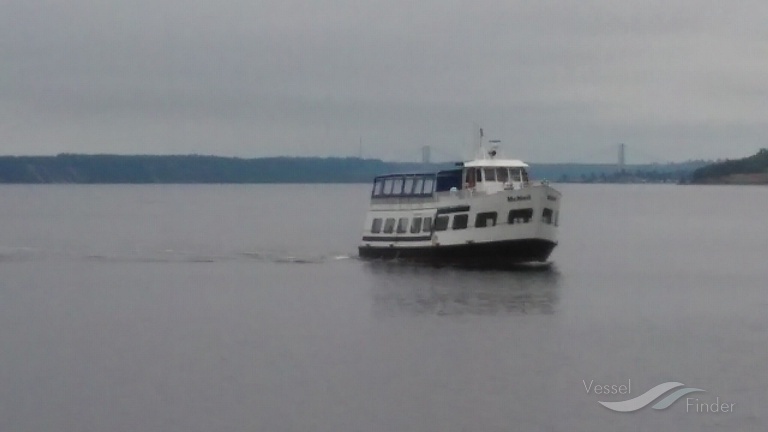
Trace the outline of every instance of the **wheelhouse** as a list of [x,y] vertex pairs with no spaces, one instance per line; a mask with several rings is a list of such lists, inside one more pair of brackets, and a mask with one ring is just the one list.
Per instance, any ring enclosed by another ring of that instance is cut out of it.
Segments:
[[464,165],[464,188],[475,191],[489,193],[493,193],[505,190],[510,190],[519,189],[529,186],[530,182],[527,170],[528,165],[519,160],[494,160],[480,160],[469,162]]

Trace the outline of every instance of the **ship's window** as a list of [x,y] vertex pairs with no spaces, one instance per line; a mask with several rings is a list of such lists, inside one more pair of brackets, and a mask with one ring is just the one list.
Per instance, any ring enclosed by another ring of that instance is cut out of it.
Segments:
[[508,170],[505,166],[505,168],[497,168],[496,173],[496,175],[497,181],[502,182],[507,182],[508,180]]
[[430,217],[425,217],[423,220],[423,227],[422,225],[423,232],[431,232],[432,228],[432,218]]
[[438,173],[437,178],[436,192],[442,192],[449,191],[453,188],[456,188],[457,190],[462,189],[462,170],[450,170],[446,171],[442,171]]
[[384,183],[385,182],[381,179],[375,181],[374,185],[373,194],[375,196],[380,196],[382,193]]
[[395,224],[395,219],[393,218],[387,218],[384,225],[383,232],[388,234],[393,232]]
[[475,172],[474,168],[468,168],[466,171],[466,180],[465,182],[469,188],[473,187],[476,185]]
[[552,222],[553,212],[550,208],[546,208],[543,210],[542,217],[542,222],[543,222],[547,224],[551,224]]
[[408,224],[408,218],[400,218],[397,225],[397,233],[406,233]]
[[515,182],[521,182],[522,180],[521,174],[521,170],[516,168],[512,168],[511,171],[511,180]]
[[380,218],[375,218],[372,223],[371,230],[372,233],[379,233],[381,232],[382,224],[382,219]]
[[424,184],[424,179],[422,178],[416,178],[415,181],[414,189],[413,193],[418,195],[423,193],[422,191]]
[[491,227],[496,225],[497,217],[497,212],[486,212],[482,213],[477,213],[476,218],[475,227],[479,228],[484,227]]
[[527,171],[523,168],[522,170],[521,168],[522,177],[522,181],[526,183],[529,182],[529,179]]
[[529,208],[527,209],[521,209],[511,210],[508,215],[508,223],[510,224],[529,223],[533,216],[533,210]]
[[465,229],[467,228],[468,224],[468,214],[458,214],[453,217],[452,229],[456,230]]
[[493,168],[486,168],[485,167],[484,172],[485,181],[494,181],[496,180],[495,169]]
[[411,224],[410,232],[416,234],[414,233],[418,233],[421,231],[422,219],[421,217],[414,217]]
[[394,179],[394,183],[392,193],[394,195],[398,195],[402,194],[403,184],[403,178],[399,177],[398,177]]
[[404,183],[403,194],[408,195],[414,194],[413,193],[414,179],[413,177],[409,177],[405,179]]
[[475,180],[479,183],[483,181],[482,176],[481,169],[479,168],[469,168],[472,169],[475,173]]
[[394,180],[395,179],[389,178],[388,178],[384,180],[383,193],[384,195],[388,195],[392,194],[392,188]]
[[422,193],[431,195],[433,193],[434,183],[434,178],[430,177],[424,179],[424,185]]
[[449,217],[448,215],[440,215],[442,216],[437,216],[435,219],[434,226],[434,230],[437,231],[443,231],[447,230],[448,227]]

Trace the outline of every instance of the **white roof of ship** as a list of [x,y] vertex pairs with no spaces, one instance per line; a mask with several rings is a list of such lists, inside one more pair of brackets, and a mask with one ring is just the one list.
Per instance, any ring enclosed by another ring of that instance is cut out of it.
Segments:
[[478,159],[471,161],[463,163],[465,167],[528,167],[529,165],[520,160],[508,159]]

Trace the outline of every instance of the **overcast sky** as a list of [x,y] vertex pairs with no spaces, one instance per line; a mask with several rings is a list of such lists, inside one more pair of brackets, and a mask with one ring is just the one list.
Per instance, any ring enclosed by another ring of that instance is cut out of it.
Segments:
[[627,143],[628,163],[744,156],[768,145],[768,1],[646,0],[513,1],[397,0],[129,0],[0,0],[0,154],[112,153],[211,154],[253,157],[272,155],[357,155],[361,137],[364,156],[396,160],[418,160],[421,145],[432,144],[436,160],[462,156],[468,151],[474,123],[483,126],[488,137],[501,139],[508,155],[536,162],[614,161],[617,143]]

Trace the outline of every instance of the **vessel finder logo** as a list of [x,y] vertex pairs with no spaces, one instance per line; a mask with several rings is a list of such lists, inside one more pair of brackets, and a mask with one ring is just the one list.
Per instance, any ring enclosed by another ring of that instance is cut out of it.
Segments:
[[615,402],[607,402],[599,401],[599,403],[609,409],[619,412],[630,412],[638,410],[648,405],[665,393],[676,388],[680,389],[673,392],[652,406],[653,409],[660,410],[666,409],[679,399],[688,394],[695,392],[704,392],[705,390],[696,388],[679,388],[684,386],[684,384],[677,382],[668,382],[657,385],[641,395],[635,398],[623,401]]
[[[609,402],[599,401],[600,404],[613,411],[620,412],[631,412],[636,411],[649,405],[671,390],[676,389],[676,390],[654,404],[652,408],[658,410],[663,410],[668,408],[678,400],[683,397],[691,393],[698,392],[705,392],[705,390],[697,388],[685,387],[684,384],[677,382],[665,382],[654,387],[637,397],[623,401]],[[631,393],[631,380],[628,380],[627,385],[596,385],[592,380],[588,384],[585,379],[583,382],[587,393],[603,394],[604,395],[612,394],[627,395]]]
[[[704,389],[688,387],[679,382],[665,382],[654,387],[639,396],[627,400],[610,402],[598,401],[601,405],[615,412],[634,412],[652,404],[651,408],[658,410],[665,410],[671,406],[680,399],[692,393],[699,392],[706,392]],[[716,397],[714,401],[701,401],[695,397],[686,397],[685,402],[685,411],[691,413],[730,413],[734,412],[735,403],[727,403],[721,402],[720,397]],[[596,395],[628,395],[632,393],[630,380],[619,385],[608,385],[596,384],[593,379],[589,382],[583,380],[584,388],[588,394],[592,393]]]

